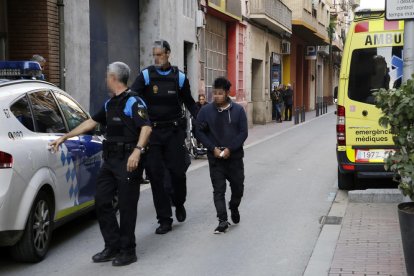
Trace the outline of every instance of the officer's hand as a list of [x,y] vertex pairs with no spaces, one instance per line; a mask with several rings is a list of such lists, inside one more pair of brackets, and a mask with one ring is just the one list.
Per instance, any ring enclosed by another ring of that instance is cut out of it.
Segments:
[[130,172],[135,171],[133,170],[137,169],[140,159],[140,157],[141,151],[137,149],[133,149],[135,150],[133,151],[128,159],[127,166],[127,171]]
[[63,136],[50,143],[49,144],[49,145],[53,151],[54,152],[58,152],[59,148],[59,145],[63,143],[66,140]]
[[223,151],[223,157],[221,158],[226,159],[228,159],[229,158],[231,154],[229,149],[227,148],[226,147]]
[[216,147],[215,146],[214,150],[213,154],[214,152],[214,157],[217,158],[221,158],[220,154],[221,152],[222,151],[218,148]]

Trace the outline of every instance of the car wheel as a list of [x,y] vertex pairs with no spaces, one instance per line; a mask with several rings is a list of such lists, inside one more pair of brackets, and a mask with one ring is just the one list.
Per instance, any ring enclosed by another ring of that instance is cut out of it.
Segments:
[[27,262],[39,262],[44,258],[49,248],[51,238],[53,221],[52,217],[53,211],[53,207],[50,199],[45,192],[40,192],[36,198],[31,209],[27,223],[22,237],[18,243],[11,248],[11,255],[17,260]]
[[338,188],[341,190],[351,190],[355,188],[355,177],[353,173],[341,173],[338,167]]

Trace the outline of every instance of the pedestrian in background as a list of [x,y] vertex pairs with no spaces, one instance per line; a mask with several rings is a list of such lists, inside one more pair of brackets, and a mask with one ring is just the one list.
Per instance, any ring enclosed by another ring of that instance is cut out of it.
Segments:
[[213,88],[213,103],[207,105],[200,110],[197,119],[197,136],[203,144],[208,150],[208,159],[211,179],[213,188],[214,202],[219,223],[215,229],[215,233],[224,233],[229,226],[226,208],[225,195],[227,185],[226,181],[229,180],[231,191],[231,198],[229,204],[229,208],[231,212],[231,219],[236,224],[240,222],[240,214],[238,209],[244,192],[244,166],[243,159],[244,155],[243,144],[247,138],[248,134],[248,127],[246,114],[242,106],[232,101],[229,96],[231,84],[225,77],[219,77],[214,81]]
[[283,99],[285,107],[285,121],[291,121],[292,119],[292,115],[293,97],[293,91],[290,83],[288,84],[287,84],[286,88],[283,94]]
[[202,109],[200,108],[203,107],[203,106],[208,104],[208,102],[207,102],[204,94],[199,94],[198,99],[198,101],[196,102],[198,109]]
[[276,122],[282,123],[282,109],[284,104],[283,97],[283,85],[281,84],[276,88],[275,86],[275,92],[274,92],[276,116]]
[[[188,153],[184,141],[187,135],[186,131],[187,125],[183,103],[195,118],[198,109],[192,96],[188,79],[183,72],[179,71],[177,67],[171,65],[169,61],[171,50],[169,43],[164,40],[154,42],[153,49],[154,65],[144,68],[131,87],[147,102],[149,118],[152,123],[153,129],[150,141],[150,147],[148,153],[146,171],[149,177],[159,226],[156,230],[155,234],[164,234],[172,230],[172,213],[170,196],[166,188],[165,180],[170,179],[173,196],[172,201],[176,208],[175,213],[178,222],[183,222],[186,218],[186,210],[184,206],[187,192],[186,183],[186,171],[188,167]],[[165,173],[169,173],[169,177],[165,177]]]
[[[98,113],[71,131],[50,144],[56,152],[60,144],[70,138],[92,130],[100,123],[107,126],[106,131],[106,138],[103,144],[103,152],[104,162],[97,179],[95,201],[98,220],[100,228],[105,244],[104,250],[94,255],[92,259],[95,263],[111,261],[113,266],[123,266],[137,261],[135,237],[135,230],[137,215],[137,207],[140,191],[140,182],[142,177],[144,152],[151,132],[151,128],[145,103],[130,90],[127,86],[130,70],[126,64],[121,62],[115,62],[108,65],[106,78],[108,87],[113,93],[112,97],[108,100]],[[118,197],[118,206],[120,215],[119,225],[116,216],[116,212],[113,205],[114,196]]]
[[31,61],[35,61],[38,62],[41,68],[42,72],[41,77],[38,79],[42,80],[46,80],[44,72],[46,67],[46,60],[43,56],[36,54],[32,56]]

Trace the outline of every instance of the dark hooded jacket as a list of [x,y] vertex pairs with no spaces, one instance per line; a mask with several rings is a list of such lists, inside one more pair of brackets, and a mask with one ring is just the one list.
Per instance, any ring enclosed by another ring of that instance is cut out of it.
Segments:
[[213,156],[214,147],[224,147],[229,149],[231,154],[229,158],[241,158],[244,156],[243,145],[248,135],[248,127],[246,114],[242,106],[229,100],[230,105],[227,109],[221,110],[213,103],[208,104],[202,107],[198,114],[197,118],[196,137],[208,150],[208,155]]

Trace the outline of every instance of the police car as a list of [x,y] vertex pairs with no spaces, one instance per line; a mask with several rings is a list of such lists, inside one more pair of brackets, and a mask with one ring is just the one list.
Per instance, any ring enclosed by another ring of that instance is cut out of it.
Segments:
[[[10,64],[0,63],[0,246],[10,246],[12,256],[19,261],[38,262],[44,258],[48,250],[53,229],[72,218],[90,210],[94,207],[95,180],[102,163],[102,137],[91,134],[74,137],[64,142],[58,152],[54,152],[47,144],[71,130],[90,117],[78,103],[66,93],[57,87],[44,81],[26,79],[39,74],[37,66],[23,68],[28,64],[21,63],[21,69],[10,70]],[[14,80],[19,74],[24,77]]]

